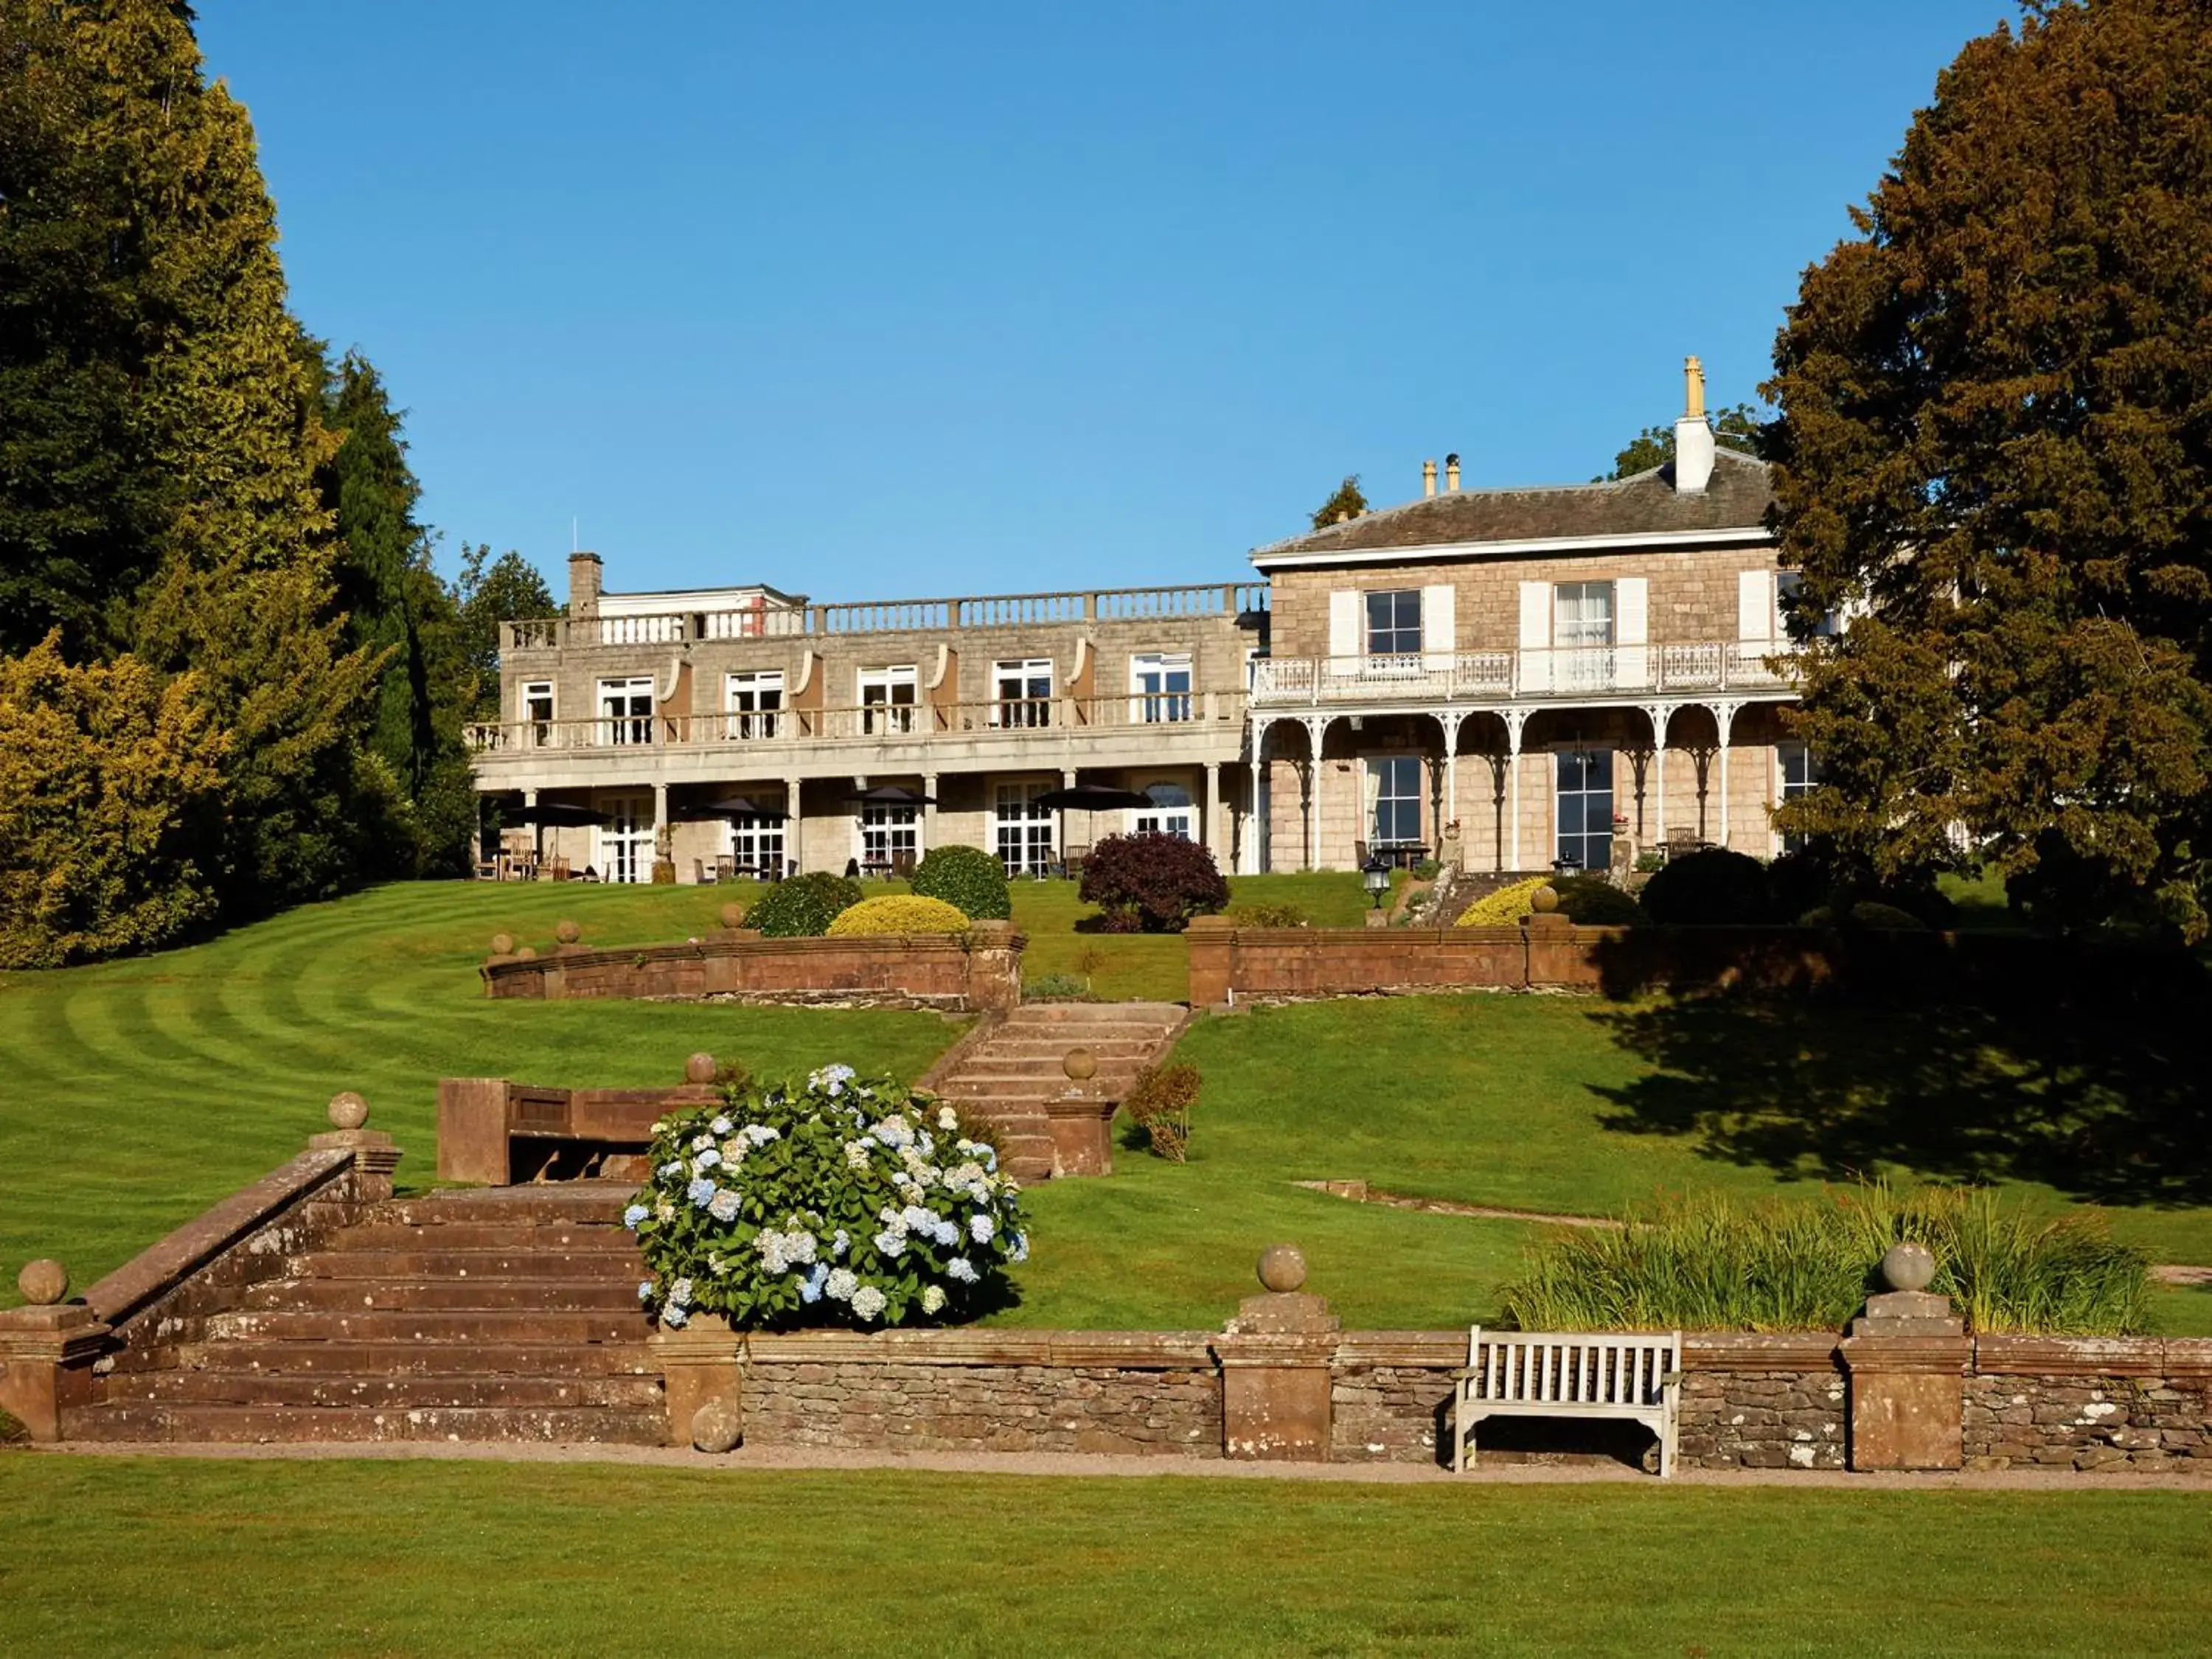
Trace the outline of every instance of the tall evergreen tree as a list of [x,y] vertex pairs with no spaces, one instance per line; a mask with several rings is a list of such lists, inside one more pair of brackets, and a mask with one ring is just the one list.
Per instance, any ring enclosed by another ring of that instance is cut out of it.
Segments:
[[2148,913],[2203,936],[2212,849],[2212,34],[2203,0],[2052,0],[2027,5],[2021,25],[1972,41],[1944,75],[1848,240],[1808,272],[1776,349],[1783,559],[1802,567],[1808,611],[1849,605],[1869,614],[1810,655],[1800,728],[1826,766],[1826,784],[1781,813],[1784,827],[1829,837],[1852,872],[1907,875],[1957,855],[1948,832],[1960,824],[2013,883],[2015,896],[2060,923]]
[[[1675,434],[1672,424],[1644,428],[1632,442],[1616,454],[1613,470],[1592,482],[1621,480],[1673,462],[1675,452]],[[1714,411],[1711,422],[1718,446],[1755,456],[1765,455],[1765,426],[1752,404],[1740,404]]]
[[488,543],[464,547],[462,568],[457,588],[460,612],[462,654],[471,686],[471,718],[481,720],[500,719],[499,694],[501,624],[510,621],[542,619],[556,615],[558,609],[543,575],[514,549],[492,560]]

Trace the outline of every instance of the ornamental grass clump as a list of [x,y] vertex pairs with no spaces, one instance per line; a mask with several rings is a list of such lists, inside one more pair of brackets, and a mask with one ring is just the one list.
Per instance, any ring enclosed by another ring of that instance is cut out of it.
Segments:
[[1548,884],[1549,878],[1538,876],[1504,886],[1469,905],[1458,917],[1455,927],[1492,927],[1512,926],[1533,914],[1533,899],[1537,890]]
[[1016,1183],[1000,1172],[994,1146],[965,1133],[955,1110],[889,1078],[860,1079],[848,1066],[830,1065],[799,1083],[729,1087],[720,1103],[669,1115],[655,1125],[652,1176],[624,1212],[651,1276],[640,1285],[640,1299],[662,1327],[682,1328],[696,1313],[721,1314],[738,1329],[842,1325],[870,1328],[970,1318],[1003,1295],[1006,1265],[1027,1259],[1025,1221]]
[[1950,1298],[1974,1332],[2124,1336],[2147,1328],[2152,1286],[2143,1254],[2111,1238],[2101,1219],[2080,1214],[2039,1219],[1990,1189],[1927,1187],[1902,1194],[1877,1182],[1814,1201],[1744,1200],[1720,1194],[1668,1200],[1620,1227],[1561,1230],[1532,1249],[1522,1275],[1501,1291],[1507,1320],[1523,1329],[1648,1329],[1839,1330],[1882,1285],[1876,1269],[1891,1245],[1910,1240],[1929,1247],[1938,1264],[1931,1291]]
[[878,935],[960,934],[967,932],[970,920],[957,908],[939,899],[896,893],[867,899],[840,913],[829,926],[826,936],[834,938]]

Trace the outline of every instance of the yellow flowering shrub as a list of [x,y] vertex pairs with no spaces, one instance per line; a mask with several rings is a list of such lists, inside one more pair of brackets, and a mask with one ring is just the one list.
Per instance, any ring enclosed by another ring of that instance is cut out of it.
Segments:
[[1456,920],[1455,927],[1495,927],[1513,925],[1533,913],[1533,896],[1537,890],[1548,884],[1548,878],[1536,877],[1506,886],[1468,906]]
[[954,906],[940,899],[901,893],[867,899],[841,912],[828,926],[828,937],[958,933],[967,932],[970,920]]

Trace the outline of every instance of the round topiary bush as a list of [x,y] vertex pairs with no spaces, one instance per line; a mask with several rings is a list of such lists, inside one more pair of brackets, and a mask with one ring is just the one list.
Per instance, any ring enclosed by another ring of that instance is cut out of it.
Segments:
[[827,928],[827,937],[884,935],[956,934],[966,932],[970,921],[956,907],[939,899],[911,895],[888,895],[866,899],[837,915]]
[[1639,902],[1652,921],[1666,926],[1753,925],[1768,919],[1768,891],[1765,868],[1755,859],[1729,850],[1715,848],[1671,860],[1645,884]]
[[1632,926],[1647,921],[1644,908],[1632,895],[1596,876],[1579,876],[1555,881],[1553,884],[1559,896],[1559,913],[1579,926]]
[[672,1114],[656,1125],[650,1177],[624,1212],[651,1276],[638,1289],[647,1312],[665,1328],[681,1328],[697,1312],[720,1313],[738,1329],[831,1325],[871,1328],[971,1317],[1003,1289],[1003,1267],[1028,1255],[1018,1186],[999,1172],[996,1152],[965,1133],[955,1111],[887,1078],[860,1079],[848,1066],[831,1066],[813,1073],[804,1084],[732,1085],[720,1103]]
[[746,914],[749,925],[768,937],[821,937],[836,916],[861,901],[861,891],[857,881],[817,871],[772,884],[766,895]]
[[1103,909],[1106,931],[1181,932],[1193,916],[1218,912],[1229,902],[1229,887],[1207,848],[1182,837],[1156,833],[1109,836],[1096,844],[1086,860],[1079,896]]
[[944,901],[970,919],[1010,920],[1012,909],[1009,885],[1000,860],[982,848],[951,843],[930,849],[915,869],[910,883],[913,894]]
[[1534,877],[1504,886],[1470,903],[1457,918],[1455,926],[1466,927],[1513,926],[1534,913],[1534,893],[1550,884],[1550,878]]
[[1796,921],[1810,909],[1827,907],[1837,884],[1826,860],[1803,851],[1785,854],[1772,860],[1766,868],[1770,918],[1781,923]]

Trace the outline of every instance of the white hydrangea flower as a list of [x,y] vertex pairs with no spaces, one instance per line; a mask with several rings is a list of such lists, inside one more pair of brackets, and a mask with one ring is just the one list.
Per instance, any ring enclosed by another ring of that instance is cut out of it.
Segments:
[[829,1274],[824,1285],[825,1293],[833,1299],[840,1301],[851,1301],[859,1287],[858,1276],[849,1269],[841,1267],[832,1270]]
[[887,1300],[883,1291],[872,1285],[863,1285],[852,1296],[851,1304],[854,1312],[863,1320],[873,1321],[884,1310]]
[[940,1131],[950,1133],[956,1131],[959,1126],[957,1114],[951,1107],[946,1106],[940,1109],[937,1121]]
[[690,1150],[696,1152],[702,1152],[712,1146],[714,1143],[714,1137],[708,1134],[702,1133],[695,1137],[690,1143]]
[[741,1201],[738,1194],[733,1189],[726,1188],[717,1193],[708,1206],[709,1214],[717,1221],[726,1224],[735,1220],[738,1215]]
[[872,1158],[867,1142],[856,1140],[844,1143],[844,1154],[848,1166],[856,1170],[866,1170]]
[[719,1137],[728,1135],[732,1127],[732,1121],[727,1116],[719,1115],[711,1121],[708,1127],[712,1134]]
[[987,1214],[978,1213],[969,1219],[969,1232],[975,1243],[988,1243],[995,1234],[995,1224],[992,1218]]
[[931,1285],[925,1287],[921,1294],[921,1304],[925,1314],[934,1315],[942,1310],[948,1300],[947,1294],[941,1286]]

